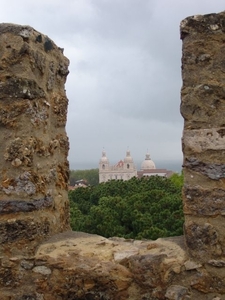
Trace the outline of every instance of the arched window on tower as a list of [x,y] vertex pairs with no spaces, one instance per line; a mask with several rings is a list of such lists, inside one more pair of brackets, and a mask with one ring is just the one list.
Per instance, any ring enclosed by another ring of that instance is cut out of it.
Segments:
[[102,168],[103,169],[105,169],[105,165],[103,163]]
[[127,169],[129,169],[130,165],[128,163],[127,165]]

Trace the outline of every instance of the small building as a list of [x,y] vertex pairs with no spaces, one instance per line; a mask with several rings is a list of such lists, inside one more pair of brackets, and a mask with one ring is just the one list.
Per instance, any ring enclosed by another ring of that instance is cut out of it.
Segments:
[[75,181],[75,182],[74,186],[69,186],[68,189],[69,191],[74,190],[80,187],[84,187],[84,188],[88,187],[87,181],[83,179],[79,180]]
[[136,172],[138,173],[137,174],[138,178],[140,178],[144,176],[156,176],[170,177],[173,173],[173,171],[165,169],[160,169],[156,168],[155,163],[151,160],[150,155],[147,151],[145,159],[142,163],[141,166],[141,170]]

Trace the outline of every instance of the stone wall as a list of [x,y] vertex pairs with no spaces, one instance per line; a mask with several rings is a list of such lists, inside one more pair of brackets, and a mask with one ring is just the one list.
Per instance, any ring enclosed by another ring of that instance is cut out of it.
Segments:
[[48,37],[27,26],[20,26],[12,24],[0,24],[0,31],[0,161],[0,254],[17,255],[34,254],[36,246],[52,234],[62,232],[69,228],[69,215],[67,191],[68,174],[69,170],[67,158],[69,145],[65,129],[68,101],[65,93],[64,86],[68,72],[69,61],[63,54],[61,49],[56,46]]
[[225,12],[218,14],[213,14],[202,16],[196,16],[185,19],[181,24],[181,37],[183,41],[182,74],[183,79],[181,111],[184,121],[183,141],[184,165],[184,175],[185,181],[183,190],[185,221],[185,237],[188,250],[192,257],[204,263],[225,264],[225,144],[225,33]]
[[69,231],[69,217],[67,192],[68,170],[68,142],[65,131],[67,100],[64,90],[64,85],[68,71],[68,60],[63,56],[62,51],[46,36],[27,26],[0,24],[0,162],[0,300],[7,300],[174,300],[225,300],[225,260],[224,256],[225,242],[224,202],[225,186],[225,124],[224,120],[225,104],[225,12],[218,14],[190,17],[181,22],[181,37],[183,41],[182,73],[183,79],[181,112],[185,120],[183,138],[184,166],[185,182],[183,192],[185,220],[185,236],[149,241],[139,241],[116,238],[107,239],[99,236]]

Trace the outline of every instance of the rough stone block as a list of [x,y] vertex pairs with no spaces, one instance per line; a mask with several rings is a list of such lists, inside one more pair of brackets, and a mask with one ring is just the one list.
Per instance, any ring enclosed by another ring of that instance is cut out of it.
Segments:
[[184,127],[182,145],[184,156],[183,165],[184,169],[185,185],[183,189],[183,197],[185,220],[185,238],[187,247],[191,256],[201,262],[206,262],[210,260],[224,258],[225,238],[224,200],[225,192],[225,123],[224,119],[225,107],[225,81],[224,77],[225,67],[224,51],[225,51],[224,41],[225,25],[225,12],[218,14],[199,15],[187,18],[181,22],[181,39],[183,40],[182,57],[182,72],[183,84],[181,92],[181,113],[184,118]]

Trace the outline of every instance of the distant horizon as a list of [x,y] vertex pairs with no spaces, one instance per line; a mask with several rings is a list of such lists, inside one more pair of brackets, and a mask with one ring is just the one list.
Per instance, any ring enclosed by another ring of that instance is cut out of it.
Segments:
[[[157,169],[165,169],[180,173],[182,170],[182,161],[179,160],[175,161],[158,161],[154,160]],[[97,163],[89,162],[70,162],[70,170],[82,170],[97,169],[99,168],[98,161]],[[136,164],[134,161],[135,167],[136,165],[137,170],[140,170],[142,161],[138,161]],[[110,164],[113,165],[117,163],[115,162]]]

